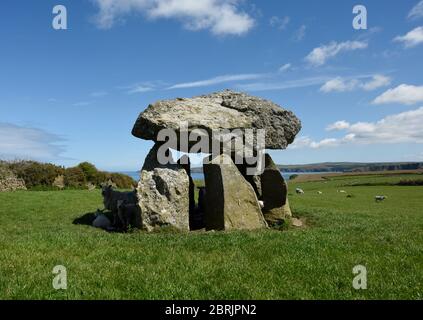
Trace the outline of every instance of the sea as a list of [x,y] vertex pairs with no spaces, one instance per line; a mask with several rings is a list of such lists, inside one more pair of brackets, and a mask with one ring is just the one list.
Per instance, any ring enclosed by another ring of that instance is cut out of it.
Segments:
[[[319,172],[281,172],[281,173],[285,180],[289,180],[292,175],[297,175],[312,174],[316,174]],[[140,178],[140,173],[137,171],[130,171],[126,172],[120,172],[127,175],[131,177],[136,181],[138,181]],[[202,173],[192,173],[192,178],[195,180],[204,180],[204,174]]]

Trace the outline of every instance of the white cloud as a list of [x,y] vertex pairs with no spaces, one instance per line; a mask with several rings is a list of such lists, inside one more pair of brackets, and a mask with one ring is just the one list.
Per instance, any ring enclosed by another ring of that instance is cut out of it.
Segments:
[[337,77],[326,82],[320,89],[320,91],[327,93],[332,92],[343,92],[350,91],[354,90],[357,86],[359,82],[355,79],[344,79],[340,77]]
[[388,90],[376,98],[373,102],[375,104],[385,104],[396,103],[408,105],[417,104],[415,103],[423,102],[423,86],[418,86],[402,84],[394,88]]
[[345,121],[339,121],[327,127],[331,130],[342,130],[346,131],[346,135],[340,138],[326,138],[320,141],[314,141],[308,137],[299,137],[290,148],[303,148],[307,147],[315,149],[326,147],[334,147],[352,143],[357,144],[386,144],[413,143],[423,144],[423,107],[417,109],[393,115],[388,116],[376,122],[359,122],[352,124]]
[[285,72],[289,70],[292,66],[290,63],[287,63],[280,67],[278,71],[281,72]]
[[259,91],[278,90],[282,90],[300,88],[308,87],[313,86],[320,85],[324,83],[330,79],[324,76],[320,76],[318,77],[312,77],[300,79],[284,81],[285,82],[259,82],[244,84],[240,84],[236,86],[241,90],[250,91]]
[[326,128],[327,131],[340,130],[344,130],[349,128],[350,126],[351,125],[347,122],[343,120],[342,121],[338,121],[330,125]]
[[93,0],[95,4],[99,7],[99,11],[95,19],[97,26],[106,29],[110,28],[120,19],[125,16],[135,13],[140,13],[152,19],[175,19],[181,22],[186,29],[195,31],[200,30],[209,30],[216,35],[241,35],[246,33],[254,27],[255,20],[246,13],[240,10],[239,6],[242,1],[236,0],[204,0],[200,1],[196,0]]
[[370,79],[362,80],[358,78],[369,78],[369,77],[350,78],[346,78],[338,77],[330,80],[325,83],[319,90],[326,93],[333,92],[342,92],[351,91],[355,90],[360,89],[367,91],[372,91],[382,87],[388,86],[391,82],[391,78],[383,75],[372,75]]
[[297,41],[302,41],[304,38],[306,34],[307,26],[305,25],[301,25],[299,29],[298,28],[294,34],[294,40]]
[[408,18],[413,19],[415,19],[423,17],[423,1],[421,1],[415,5],[409,13]]
[[153,87],[145,85],[136,85],[128,90],[129,95],[130,94],[143,93],[147,92],[155,90],[154,89]]
[[284,17],[272,16],[269,21],[270,26],[271,26],[280,30],[285,30],[288,25],[290,21],[290,17],[286,16]]
[[307,57],[305,58],[307,62],[314,66],[320,66],[326,64],[327,60],[334,57],[340,53],[350,51],[358,50],[367,48],[368,46],[367,42],[357,41],[348,41],[340,43],[334,42],[329,43],[331,44],[321,46],[313,49]]
[[19,126],[7,123],[0,123],[0,158],[4,160],[25,159],[30,159],[44,161],[59,159],[64,151],[63,146],[59,145],[63,140],[61,137],[41,129]]
[[391,81],[391,78],[383,75],[374,75],[372,79],[369,81],[362,84],[361,85],[362,88],[367,91],[372,91],[382,87],[390,85]]
[[216,77],[209,79],[191,82],[181,83],[170,86],[168,89],[178,89],[187,88],[202,87],[231,82],[238,81],[252,80],[261,78],[267,76],[264,74],[240,74],[236,75],[225,75]]
[[423,27],[421,26],[420,26],[407,33],[406,35],[402,36],[398,36],[393,40],[397,42],[402,42],[405,48],[411,48],[423,43]]

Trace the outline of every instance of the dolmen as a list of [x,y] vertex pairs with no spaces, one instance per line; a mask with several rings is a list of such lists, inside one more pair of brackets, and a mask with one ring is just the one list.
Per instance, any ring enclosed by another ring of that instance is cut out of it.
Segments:
[[[271,157],[265,150],[282,150],[292,143],[301,128],[301,122],[293,113],[270,101],[226,89],[225,91],[189,98],[159,101],[150,105],[139,116],[131,132],[135,137],[153,141],[154,145],[144,161],[137,190],[140,210],[142,228],[149,231],[166,226],[185,231],[203,228],[207,230],[254,230],[282,224],[291,214],[287,194],[287,185]],[[195,204],[195,188],[191,173],[189,158],[185,155],[177,161],[173,160],[171,150],[194,154],[208,154],[203,161],[205,187],[200,188],[199,204]]]

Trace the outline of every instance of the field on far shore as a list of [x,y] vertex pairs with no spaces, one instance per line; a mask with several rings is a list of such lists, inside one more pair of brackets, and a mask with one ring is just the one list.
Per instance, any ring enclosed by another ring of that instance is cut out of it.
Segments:
[[393,170],[391,171],[386,171],[380,172],[376,171],[362,172],[343,172],[345,173],[335,172],[316,173],[310,174],[301,174],[296,176],[295,179],[296,182],[324,181],[332,178],[347,177],[353,176],[357,177],[374,176],[372,177],[379,176],[384,177],[389,176],[397,178],[401,175],[404,179],[408,179],[410,177],[415,177],[415,175],[421,175],[419,179],[423,179],[423,170]]
[[[138,231],[126,234],[109,233],[84,225],[72,224],[75,219],[102,207],[101,191],[21,191],[0,194],[0,299],[423,299],[423,186],[397,186],[392,184],[404,179],[423,179],[421,174],[380,174],[328,176],[322,181],[291,180],[289,196],[293,214],[305,223],[305,228],[289,228],[283,231],[267,230],[248,232],[205,232],[177,233],[166,231],[149,234]],[[67,267],[68,290],[56,290],[52,287],[53,269],[57,264]],[[352,270],[357,264],[367,267],[367,290],[355,290],[352,285],[354,275]],[[386,195],[388,200],[379,203],[374,200],[375,195]],[[294,190],[298,187],[305,191],[305,195],[297,195]]]

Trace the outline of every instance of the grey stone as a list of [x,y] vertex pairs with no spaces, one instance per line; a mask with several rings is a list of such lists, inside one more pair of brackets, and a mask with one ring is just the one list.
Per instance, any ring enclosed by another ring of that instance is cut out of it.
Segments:
[[189,230],[189,195],[190,181],[187,173],[183,166],[176,163],[172,163],[165,165],[161,165],[157,159],[158,143],[151,150],[145,160],[137,190],[141,212],[142,227],[148,231],[152,231],[155,227],[171,226],[177,229],[187,231]]
[[205,219],[206,229],[211,230],[250,230],[268,227],[262,214],[259,203],[253,188],[245,179],[241,174],[233,162],[230,156],[224,155],[220,155],[208,160],[204,165],[204,169],[206,188],[206,202]]
[[[265,144],[266,149],[284,149],[293,142],[295,137],[302,127],[300,121],[292,112],[282,108],[273,102],[241,93],[226,90],[221,92],[190,98],[180,98],[173,100],[163,100],[150,105],[138,118],[132,131],[133,135],[139,138],[156,141],[158,132],[162,129],[172,129],[180,133],[180,122],[187,121],[189,126],[188,130],[189,134],[196,129],[203,129],[204,135],[208,137],[210,146],[212,142],[211,131],[226,129],[232,130],[239,129],[243,132],[247,129],[266,129]],[[177,149],[186,152],[191,151],[178,144]],[[190,149],[197,142],[190,142],[188,148]],[[235,150],[234,145],[231,150]]]
[[261,182],[262,199],[264,203],[263,213],[265,218],[269,225],[277,224],[287,218],[292,216],[287,197],[287,185],[282,175],[269,154],[265,154],[265,168],[263,173],[260,178]]

